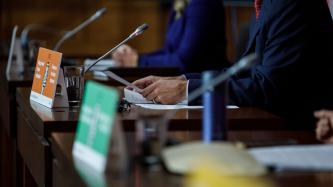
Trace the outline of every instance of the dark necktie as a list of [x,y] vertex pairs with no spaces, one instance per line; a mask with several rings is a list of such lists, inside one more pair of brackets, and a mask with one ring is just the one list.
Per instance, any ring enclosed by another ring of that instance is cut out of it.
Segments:
[[255,0],[255,5],[254,3],[256,14],[256,18],[258,21],[260,13],[262,5],[262,1],[264,0]]

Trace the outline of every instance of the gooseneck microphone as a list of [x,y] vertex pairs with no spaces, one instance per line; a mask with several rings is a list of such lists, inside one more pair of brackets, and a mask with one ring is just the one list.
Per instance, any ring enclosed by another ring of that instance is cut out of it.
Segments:
[[251,68],[256,62],[258,57],[255,53],[249,55],[244,57],[238,62],[234,65],[229,68],[224,72],[222,73],[212,80],[211,80],[210,84],[204,85],[203,85],[190,93],[188,97],[188,102],[190,102],[194,100],[198,97],[202,95],[205,91],[213,89],[220,84],[227,80],[231,77],[235,75],[241,71]]
[[133,38],[137,36],[142,34],[143,32],[149,28],[148,24],[144,23],[144,24],[138,27],[129,37],[129,38]]
[[124,40],[121,42],[116,46],[107,52],[99,58],[87,68],[86,67],[85,72],[89,71],[90,69],[100,61],[110,54],[112,53],[124,44],[130,40],[140,35],[146,30],[149,28],[148,24],[144,23],[146,24],[144,24],[140,26],[131,34]]
[[[250,68],[257,62],[257,58],[258,58],[257,54],[254,53],[244,57],[238,62],[216,77],[210,81],[210,84],[203,85],[190,93],[189,92],[188,99],[188,103],[194,100],[205,93],[207,90],[211,90],[215,88],[217,86],[226,81],[233,76],[240,72]],[[176,111],[177,110],[173,110],[164,114],[164,120],[168,121],[170,119],[175,115]]]
[[20,38],[21,46],[24,48],[28,48],[29,37],[29,33],[32,31],[37,31],[49,34],[58,35],[60,35],[63,31],[52,28],[45,25],[35,24],[30,24],[26,26],[25,26],[21,33]]
[[106,9],[105,7],[100,9],[88,19],[86,20],[82,23],[76,27],[74,29],[67,32],[66,32],[56,44],[54,48],[55,51],[58,51],[62,44],[67,40],[75,35],[88,25],[99,18],[100,17],[107,11],[107,7]]

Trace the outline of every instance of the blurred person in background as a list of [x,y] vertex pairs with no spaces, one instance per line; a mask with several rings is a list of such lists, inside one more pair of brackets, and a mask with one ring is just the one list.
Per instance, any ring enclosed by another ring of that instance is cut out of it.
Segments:
[[118,49],[112,56],[114,60],[124,67],[178,67],[183,73],[190,72],[201,72],[205,70],[221,69],[222,68],[228,66],[226,58],[225,18],[224,9],[222,0],[175,0],[174,3],[165,39],[164,47],[158,51],[146,54],[140,54],[134,49],[127,45],[125,45]]
[[[333,69],[333,65],[330,61],[333,57],[333,27],[332,20],[326,0],[309,1],[305,0],[255,0],[254,5],[256,13],[251,22],[249,39],[247,48],[244,55],[255,53],[259,56],[258,63],[254,65],[251,69],[230,78],[228,82],[229,104],[240,106],[247,106],[258,107],[270,111],[287,119],[297,128],[306,128],[313,129],[315,122],[313,116],[313,112],[322,108],[333,108],[333,88],[331,88]],[[197,88],[201,85],[201,74],[188,74],[185,76],[170,78],[151,76],[135,81],[134,84],[143,90],[142,95],[149,100],[165,104],[174,104],[187,99],[188,94]],[[199,102],[192,102],[191,104],[202,104]]]

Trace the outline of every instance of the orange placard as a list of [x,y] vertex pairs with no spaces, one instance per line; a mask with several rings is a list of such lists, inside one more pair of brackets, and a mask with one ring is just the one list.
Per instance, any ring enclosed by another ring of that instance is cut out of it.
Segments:
[[43,48],[40,48],[39,50],[35,71],[32,88],[32,92],[39,94],[53,100],[55,96],[55,93],[57,85],[60,67],[62,55],[62,53]]

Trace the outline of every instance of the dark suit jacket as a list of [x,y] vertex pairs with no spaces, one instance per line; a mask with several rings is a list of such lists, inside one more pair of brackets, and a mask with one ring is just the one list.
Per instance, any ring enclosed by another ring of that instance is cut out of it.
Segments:
[[160,50],[153,53],[140,55],[139,60],[139,66],[144,67],[179,67],[183,73],[190,72],[200,72],[211,69],[220,69],[226,65],[226,47],[224,15],[223,0],[192,0],[186,8],[183,16],[175,21],[175,12],[172,12],[171,17],[166,36],[165,46]]
[[[253,19],[250,31],[249,43],[244,55],[247,55],[254,52],[260,55],[260,63],[254,66],[251,70],[231,78],[229,82],[229,97],[231,103],[241,106],[255,106],[264,108],[285,116],[291,119],[297,119],[300,124],[300,119],[307,121],[312,118],[312,111],[324,108],[332,108],[333,104],[333,36],[333,26],[331,17],[325,0],[264,0],[259,20]],[[190,80],[189,90],[192,90],[200,85],[200,79]]]

